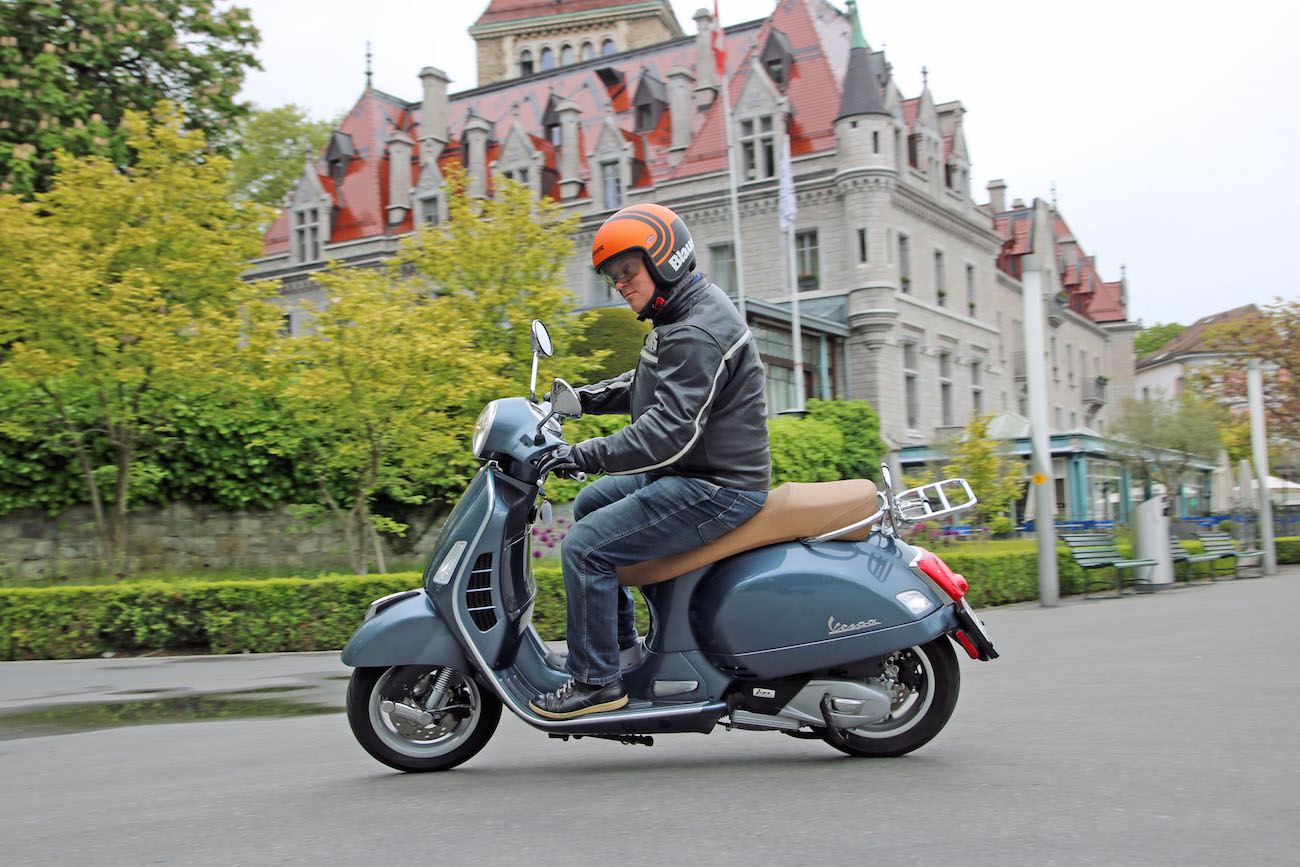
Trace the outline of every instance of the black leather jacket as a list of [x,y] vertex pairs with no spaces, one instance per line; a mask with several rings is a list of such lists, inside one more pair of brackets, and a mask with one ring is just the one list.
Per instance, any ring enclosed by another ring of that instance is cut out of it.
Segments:
[[645,472],[651,476],[678,475],[702,479],[724,487],[751,491],[768,490],[771,470],[763,369],[754,339],[733,303],[719,287],[694,274],[670,290],[665,306],[651,317],[656,327],[647,335],[636,370],[577,390],[586,414],[631,413],[632,423],[610,436],[590,439],[573,447],[573,461],[585,471],[621,475]]

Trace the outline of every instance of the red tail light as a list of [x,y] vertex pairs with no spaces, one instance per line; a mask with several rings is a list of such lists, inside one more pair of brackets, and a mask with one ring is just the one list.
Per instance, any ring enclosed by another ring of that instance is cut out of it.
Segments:
[[955,573],[938,555],[920,547],[921,555],[916,566],[928,576],[946,593],[955,601],[959,601],[966,593],[969,585],[962,575]]

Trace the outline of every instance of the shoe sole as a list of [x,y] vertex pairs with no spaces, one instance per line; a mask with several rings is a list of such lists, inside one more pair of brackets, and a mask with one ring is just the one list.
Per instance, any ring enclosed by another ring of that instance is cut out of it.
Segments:
[[618,709],[628,705],[628,696],[624,695],[615,700],[565,713],[556,713],[543,710],[530,701],[528,706],[535,713],[545,718],[558,720],[574,718],[585,715]]

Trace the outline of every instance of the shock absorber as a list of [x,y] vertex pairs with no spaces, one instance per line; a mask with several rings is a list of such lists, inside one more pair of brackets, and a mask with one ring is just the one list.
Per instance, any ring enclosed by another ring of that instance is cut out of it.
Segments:
[[453,669],[444,666],[439,672],[424,703],[424,708],[435,711],[445,704],[447,689],[454,675]]

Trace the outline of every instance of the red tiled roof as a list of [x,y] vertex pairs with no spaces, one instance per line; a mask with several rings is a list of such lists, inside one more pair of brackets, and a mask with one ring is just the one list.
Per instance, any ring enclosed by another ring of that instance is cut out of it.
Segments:
[[487,8],[476,22],[476,26],[558,14],[576,13],[626,5],[627,0],[491,0]]

